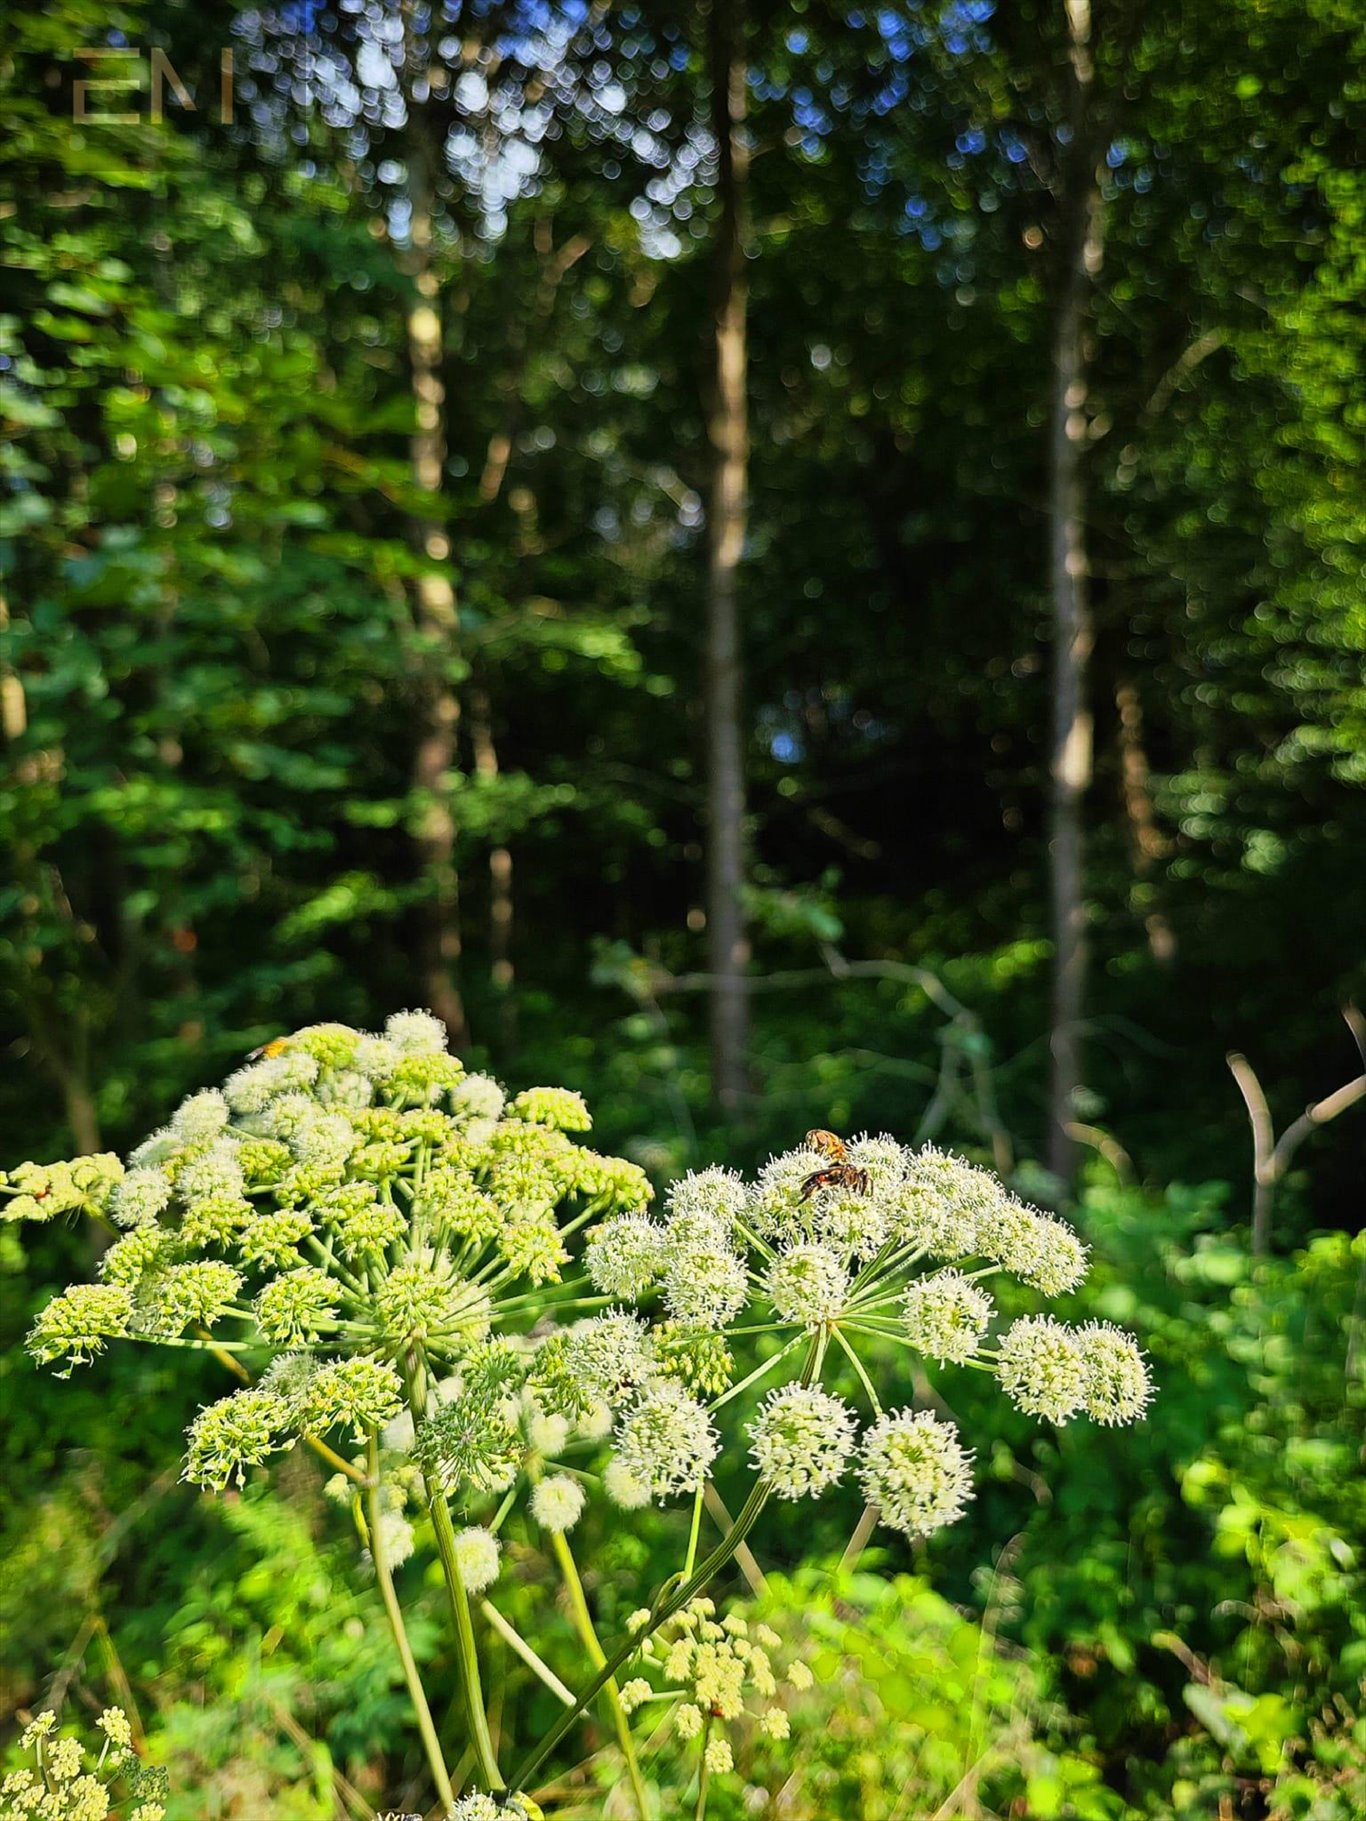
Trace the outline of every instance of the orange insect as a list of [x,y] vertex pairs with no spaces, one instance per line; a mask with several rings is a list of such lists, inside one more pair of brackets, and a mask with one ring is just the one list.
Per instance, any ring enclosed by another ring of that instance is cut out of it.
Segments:
[[836,1163],[826,1168],[815,1171],[803,1183],[799,1198],[803,1201],[822,1189],[838,1189],[867,1196],[872,1188],[867,1170],[845,1163]]
[[814,1129],[806,1134],[804,1141],[805,1147],[814,1151],[833,1162],[843,1163],[847,1157],[846,1145],[835,1133],[821,1129]]
[[248,1061],[254,1061],[264,1058],[273,1058],[283,1054],[288,1047],[288,1038],[282,1036],[271,1040],[265,1044],[251,1051],[248,1056]]

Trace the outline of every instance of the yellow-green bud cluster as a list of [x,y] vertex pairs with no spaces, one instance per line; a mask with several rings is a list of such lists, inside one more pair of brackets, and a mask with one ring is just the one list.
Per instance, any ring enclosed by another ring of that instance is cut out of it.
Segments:
[[164,1821],[168,1782],[166,1772],[141,1765],[133,1752],[133,1730],[123,1709],[106,1707],[96,1721],[99,1737],[85,1744],[76,1735],[58,1733],[55,1713],[42,1712],[21,1731],[19,1749],[34,1762],[7,1772],[0,1784],[0,1821],[104,1821],[117,1810],[128,1821]]
[[116,1155],[101,1153],[66,1162],[43,1165],[25,1162],[12,1172],[0,1172],[0,1220],[47,1221],[63,1215],[86,1212],[97,1218],[104,1213],[124,1177],[124,1167]]
[[643,1642],[640,1655],[643,1673],[626,1682],[621,1695],[628,1712],[650,1701],[673,1701],[671,1725],[675,1737],[685,1744],[706,1738],[702,1756],[711,1775],[726,1775],[733,1767],[733,1749],[722,1729],[749,1718],[772,1740],[788,1737],[789,1717],[779,1702],[781,1682],[793,1689],[810,1685],[810,1672],[797,1660],[782,1671],[776,1659],[783,1641],[768,1625],[751,1623],[733,1613],[718,1622],[713,1602],[703,1596],[692,1601]]
[[[499,1085],[448,1055],[441,1023],[423,1010],[395,1013],[378,1035],[322,1023],[270,1041],[222,1086],[193,1093],[132,1156],[129,1168],[107,1155],[52,1165],[25,1164],[0,1178],[0,1211],[8,1218],[45,1219],[85,1210],[124,1230],[105,1254],[98,1284],[74,1286],[39,1315],[29,1343],[38,1360],[71,1368],[123,1337],[230,1346],[257,1372],[256,1354],[293,1356],[303,1347],[325,1354],[305,1372],[291,1359],[286,1413],[258,1386],[255,1401],[214,1406],[196,1422],[191,1442],[193,1476],[209,1484],[236,1477],[300,1429],[344,1428],[362,1434],[392,1421],[399,1393],[389,1361],[421,1356],[423,1376],[462,1367],[509,1311],[514,1333],[536,1319],[527,1291],[558,1280],[572,1254],[561,1227],[610,1218],[649,1238],[651,1278],[663,1267],[659,1230],[643,1216],[652,1192],[638,1165],[589,1151],[576,1138],[592,1125],[582,1097],[568,1088],[528,1088],[509,1101]],[[625,1395],[639,1391],[648,1367],[607,1361],[605,1333],[576,1341],[560,1379],[575,1409],[541,1413],[567,1430],[571,1420],[602,1436]],[[516,1469],[507,1414],[491,1407],[482,1458],[471,1463],[485,1485]],[[699,1303],[679,1286],[678,1297],[692,1314],[717,1312],[716,1296]],[[436,1466],[443,1483],[459,1471],[452,1455]],[[579,1243],[599,1251],[591,1225]],[[743,1298],[743,1273],[725,1306]],[[698,1375],[715,1383],[715,1358]]]

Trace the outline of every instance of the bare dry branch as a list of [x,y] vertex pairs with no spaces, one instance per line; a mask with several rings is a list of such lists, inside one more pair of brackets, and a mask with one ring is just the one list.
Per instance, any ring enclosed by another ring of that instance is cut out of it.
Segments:
[[[1366,1097],[1366,1072],[1314,1103],[1276,1139],[1269,1104],[1255,1072],[1243,1054],[1231,1051],[1226,1059],[1247,1108],[1253,1139],[1252,1255],[1263,1256],[1268,1252],[1275,1188],[1289,1168],[1299,1147],[1311,1133]],[[1366,1023],[1355,1006],[1349,1006],[1342,1013],[1365,1061],[1366,1057]]]

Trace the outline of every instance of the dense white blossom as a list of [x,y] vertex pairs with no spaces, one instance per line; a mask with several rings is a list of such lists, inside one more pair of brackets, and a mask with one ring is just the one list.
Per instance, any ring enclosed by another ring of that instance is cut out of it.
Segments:
[[1007,1330],[1000,1343],[996,1373],[1004,1390],[1021,1411],[1062,1424],[1081,1408],[1087,1393],[1087,1365],[1077,1332],[1049,1316],[1020,1318]]
[[928,1535],[958,1518],[972,1494],[971,1454],[962,1447],[956,1427],[930,1413],[906,1409],[887,1413],[865,1435],[860,1450],[860,1478],[867,1500],[878,1508],[883,1523],[911,1535]]
[[621,1417],[615,1432],[616,1458],[633,1480],[646,1487],[656,1500],[697,1488],[719,1451],[719,1437],[706,1408],[674,1382],[662,1379],[647,1387]]
[[748,1427],[753,1465],[783,1500],[818,1495],[841,1478],[853,1448],[856,1429],[854,1413],[843,1400],[815,1386],[791,1385],[771,1391]]
[[768,1296],[780,1320],[817,1328],[837,1317],[844,1309],[849,1293],[849,1278],[839,1255],[832,1247],[822,1244],[797,1245],[775,1257],[766,1274],[765,1285]]
[[559,1533],[567,1532],[576,1524],[584,1508],[585,1496],[582,1486],[569,1475],[559,1474],[539,1481],[533,1487],[531,1497],[531,1510],[533,1518],[545,1529]]
[[455,1538],[455,1552],[463,1582],[468,1592],[475,1594],[483,1592],[498,1578],[501,1554],[501,1546],[497,1537],[486,1528],[473,1526],[460,1531]]
[[230,1121],[230,1110],[222,1093],[214,1088],[194,1095],[184,1101],[172,1118],[171,1129],[184,1143],[212,1142],[224,1129]]
[[720,1222],[728,1235],[744,1213],[750,1196],[743,1180],[735,1171],[717,1167],[691,1172],[671,1185],[667,1199],[669,1211],[675,1217],[694,1215],[708,1216]]
[[593,1284],[603,1295],[632,1300],[643,1294],[655,1284],[665,1263],[664,1231],[644,1215],[623,1214],[603,1222],[590,1237],[585,1248],[585,1264]]
[[923,1353],[942,1362],[962,1363],[976,1355],[994,1313],[991,1298],[982,1288],[953,1268],[945,1268],[931,1275],[910,1280],[902,1297],[903,1324],[909,1340]]
[[704,1215],[674,1218],[666,1235],[661,1286],[662,1299],[669,1314],[678,1321],[698,1327],[721,1328],[744,1306],[748,1293],[748,1278],[744,1259],[731,1248],[720,1220]]
[[1143,1414],[1152,1396],[1152,1385],[1142,1351],[1132,1337],[1112,1324],[1093,1321],[1082,1326],[1077,1336],[1083,1359],[1084,1375],[1083,1405],[1087,1413],[1096,1423],[1107,1426],[1132,1423]]
[[419,1010],[393,1013],[386,1021],[385,1036],[400,1051],[405,1053],[440,1054],[446,1051],[447,1031],[441,1020],[428,1012]]

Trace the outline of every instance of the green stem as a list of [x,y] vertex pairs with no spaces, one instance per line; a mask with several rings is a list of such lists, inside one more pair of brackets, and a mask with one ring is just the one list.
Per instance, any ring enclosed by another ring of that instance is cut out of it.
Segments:
[[745,1378],[733,1386],[711,1403],[710,1408],[713,1413],[769,1374],[799,1343],[802,1337],[799,1333],[791,1339],[777,1352],[771,1356]]
[[699,1770],[699,1782],[697,1799],[693,1821],[704,1821],[709,1789],[710,1772],[707,1757],[712,1721],[709,1714],[703,1726],[701,1738],[701,1760]]
[[[550,1532],[551,1545],[563,1578],[572,1615],[582,1643],[595,1667],[600,1671],[606,1667],[607,1659],[595,1629],[575,1561],[566,1537],[562,1532]],[[603,1687],[616,1735],[625,1763],[640,1821],[649,1821],[649,1808],[631,1733],[629,1719],[622,1704],[616,1679],[609,1667]]]
[[455,1626],[470,1737],[481,1777],[490,1791],[495,1793],[505,1788],[490,1735],[484,1705],[481,1679],[468,1595],[463,1582],[456,1551],[454,1530],[445,1497],[439,1486],[427,1479],[426,1487],[433,1524]]
[[316,1436],[311,1434],[305,1434],[302,1439],[320,1458],[357,1484],[364,1484],[366,1476],[359,1471],[353,1464],[347,1461]]
[[[742,1510],[723,1537],[691,1575],[670,1576],[657,1591],[645,1625],[619,1643],[578,1698],[573,1709],[560,1716],[535,1749],[516,1767],[513,1788],[523,1791],[530,1789],[533,1777],[617,1670],[639,1651],[645,1640],[703,1589],[735,1553],[757,1521],[772,1490],[765,1479],[757,1478]],[[814,1336],[800,1380],[806,1386],[818,1378],[826,1347],[824,1335]]]
[[[469,1600],[459,1565],[454,1531],[446,1498],[439,1484],[424,1474],[424,1484],[455,1628],[460,1675],[471,1742],[480,1775],[490,1791],[495,1793],[505,1789],[488,1726]],[[425,1393],[419,1374],[423,1371],[422,1359],[409,1356],[406,1366],[408,1401],[415,1426],[420,1425],[425,1411]]]
[[834,1338],[853,1366],[856,1373],[870,1402],[875,1417],[880,1419],[883,1413],[873,1385],[855,1351],[846,1340],[837,1324],[830,1329]]
[[700,1534],[701,1519],[704,1502],[706,1484],[705,1480],[699,1485],[695,1498],[690,1533],[683,1571],[684,1578],[688,1577],[694,1569]]
[[412,1653],[400,1606],[382,1546],[381,1513],[379,1505],[378,1446],[376,1434],[372,1430],[369,1445],[370,1476],[366,1490],[367,1522],[370,1552],[389,1624],[412,1702],[428,1763],[440,1801],[447,1809],[454,1805],[455,1797],[416,1662]]
[[571,1707],[575,1697],[508,1620],[485,1598],[480,1603],[480,1611],[485,1620],[558,1699]]
[[640,1649],[645,1639],[692,1599],[719,1572],[751,1530],[768,1499],[770,1488],[763,1479],[757,1480],[741,1512],[723,1538],[688,1579],[671,1575],[656,1595],[647,1624],[638,1632],[627,1637],[611,1652],[603,1666],[577,1698],[574,1708],[560,1717],[537,1746],[516,1768],[514,1787],[525,1791],[538,1771],[614,1673]]

